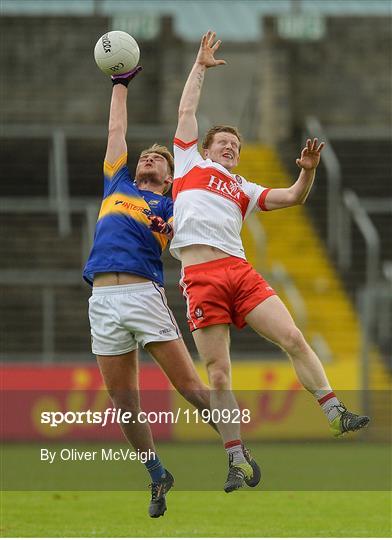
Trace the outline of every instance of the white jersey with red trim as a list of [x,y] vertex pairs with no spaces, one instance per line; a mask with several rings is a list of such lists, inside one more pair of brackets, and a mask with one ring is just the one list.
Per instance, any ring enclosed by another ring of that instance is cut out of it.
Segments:
[[209,245],[220,249],[227,254],[246,259],[240,235],[243,222],[253,210],[265,210],[264,201],[269,189],[248,181],[241,176],[232,174],[220,164],[209,159],[205,159],[198,153],[197,140],[186,143],[176,138],[174,138],[174,153],[175,167],[173,188],[174,212],[174,236],[170,246],[170,250],[174,257],[180,259],[180,248],[197,244]]

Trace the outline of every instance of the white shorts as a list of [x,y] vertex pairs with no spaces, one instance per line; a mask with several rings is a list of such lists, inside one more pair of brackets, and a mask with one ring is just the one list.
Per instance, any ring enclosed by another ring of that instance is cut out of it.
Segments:
[[181,338],[181,334],[174,317],[167,303],[164,289],[153,282],[145,282],[134,284],[93,288],[92,295],[89,299],[89,316],[91,329],[92,351],[94,355],[115,355],[124,354],[138,348],[138,342],[144,347],[149,342],[169,341]]

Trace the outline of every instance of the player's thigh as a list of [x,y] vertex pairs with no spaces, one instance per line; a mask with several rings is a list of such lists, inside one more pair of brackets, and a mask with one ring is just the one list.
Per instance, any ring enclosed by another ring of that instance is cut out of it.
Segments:
[[201,388],[204,386],[197,372],[190,355],[182,339],[178,339],[169,341],[151,342],[146,345],[146,349],[155,361],[159,364],[170,380],[175,388],[184,390]]
[[206,363],[207,367],[211,364],[217,364],[230,366],[230,336],[229,325],[225,324],[219,324],[201,328],[191,333],[193,337],[201,359]]
[[282,346],[288,339],[291,334],[297,331],[294,320],[286,307],[279,297],[275,295],[268,298],[262,302],[246,315],[245,320],[249,326],[262,336]]

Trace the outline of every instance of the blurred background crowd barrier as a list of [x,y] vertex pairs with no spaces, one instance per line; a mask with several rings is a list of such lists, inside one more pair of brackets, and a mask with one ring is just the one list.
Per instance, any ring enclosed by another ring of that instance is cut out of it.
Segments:
[[[1,217],[0,321],[2,371],[24,381],[26,364],[37,389],[45,378],[44,365],[52,364],[49,371],[69,364],[72,373],[93,369],[87,310],[89,291],[80,274],[90,248],[102,193],[102,162],[105,150],[111,85],[94,63],[93,49],[98,37],[110,29],[126,30],[139,41],[144,72],[129,89],[129,168],[133,172],[140,150],[156,141],[170,146],[175,129],[179,99],[202,33],[211,27],[223,41],[218,57],[226,59],[227,66],[208,72],[199,109],[200,133],[215,123],[238,125],[245,139],[238,172],[249,179],[271,187],[290,185],[298,174],[295,162],[307,136],[318,137],[327,142],[314,186],[306,206],[251,217],[244,228],[243,239],[249,259],[281,295],[312,346],[324,362],[334,389],[360,390],[363,406],[378,419],[376,432],[384,437],[390,420],[390,405],[383,391],[389,388],[392,364],[392,329],[391,30],[390,2],[280,0],[276,1],[183,1],[59,0],[45,1],[3,0],[0,21],[2,75],[1,79],[0,132],[2,182],[0,195]],[[288,391],[296,380],[288,360],[279,349],[247,329],[232,332],[232,350],[243,389],[264,388]],[[185,319],[185,307],[178,289],[179,263],[165,253],[166,293],[194,359],[198,358]],[[141,354],[148,372],[147,356]]]

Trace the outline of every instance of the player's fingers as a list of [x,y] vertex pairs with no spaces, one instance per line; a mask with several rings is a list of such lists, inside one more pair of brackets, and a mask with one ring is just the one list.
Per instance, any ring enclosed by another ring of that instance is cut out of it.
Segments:
[[318,140],[316,137],[313,141],[311,148],[313,151],[316,150],[318,144]]
[[324,142],[321,142],[317,149],[317,152],[322,152],[320,151],[324,148],[325,144]]
[[296,159],[296,163],[298,167],[301,167],[301,164],[300,159]]
[[201,47],[204,47],[206,43],[207,38],[206,34],[203,34],[202,38],[201,39]]
[[224,60],[216,60],[215,66],[216,65],[225,65],[228,63]]
[[221,43],[221,40],[219,40],[213,45],[212,50],[214,52],[218,49]]
[[311,148],[311,140],[309,139],[307,139],[306,144],[307,149],[310,150]]
[[209,46],[212,46],[214,41],[215,41],[216,35],[215,31],[210,33],[209,42]]

